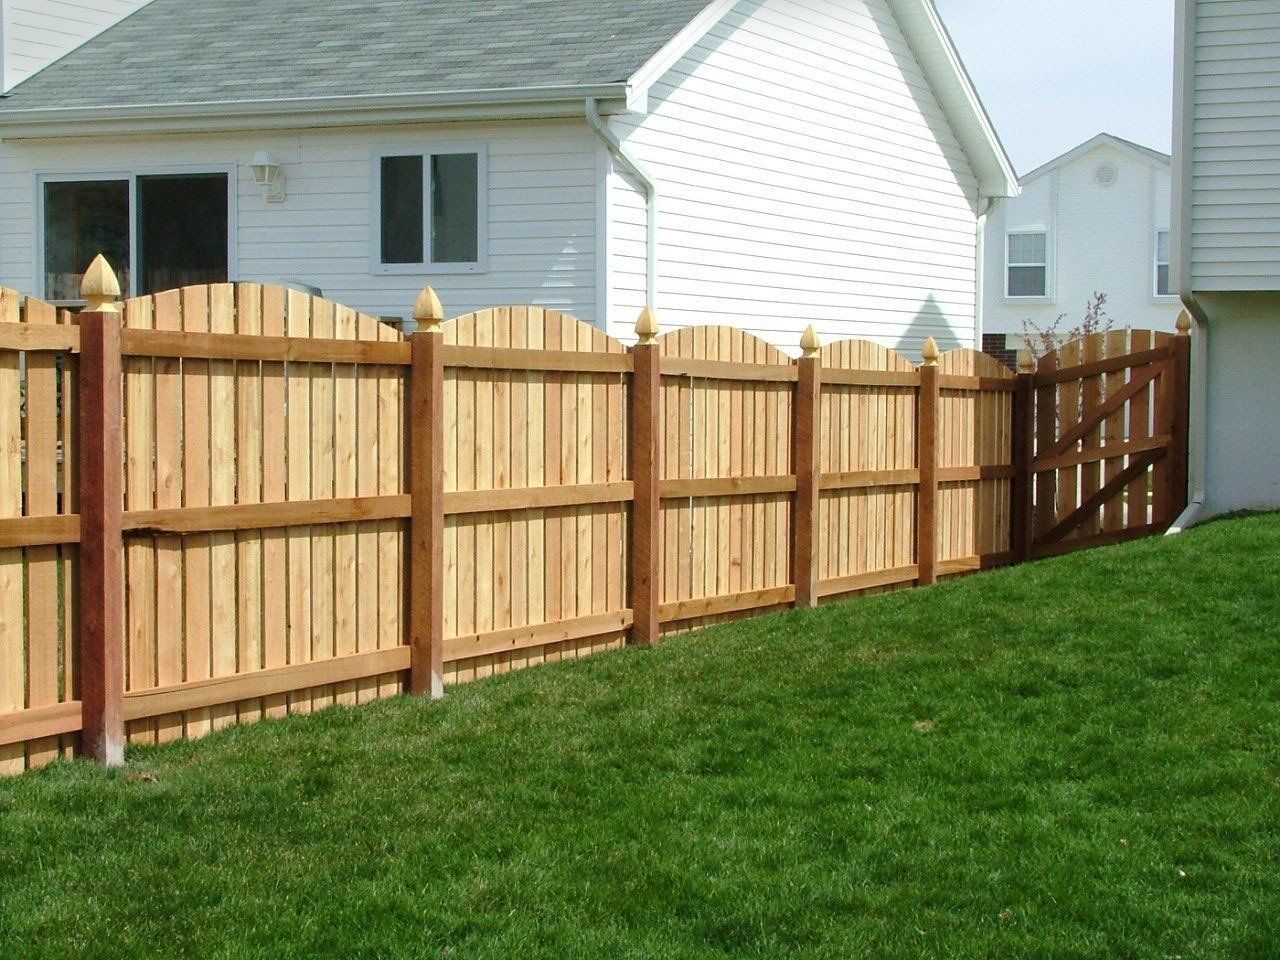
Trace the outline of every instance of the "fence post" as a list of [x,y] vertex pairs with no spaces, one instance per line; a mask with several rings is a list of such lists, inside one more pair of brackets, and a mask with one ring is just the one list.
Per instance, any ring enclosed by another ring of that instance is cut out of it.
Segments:
[[1014,564],[1029,561],[1032,557],[1033,542],[1035,401],[1034,377],[1036,366],[1034,357],[1030,350],[1024,348],[1018,352],[1018,372],[1013,408],[1012,460],[1014,471],[1012,486],[1011,547]]
[[445,548],[444,541],[444,338],[442,328],[444,311],[432,287],[426,287],[414,305],[414,317],[420,329],[410,336],[411,360],[408,415],[411,505],[409,599],[410,652],[410,692],[436,699],[443,697],[444,581]]
[[639,342],[631,350],[634,365],[630,401],[630,462],[634,491],[630,522],[630,592],[633,621],[629,641],[636,645],[654,645],[659,640],[659,541],[661,469],[659,456],[660,374],[659,348],[657,343],[658,325],[653,311],[646,307],[635,324]]
[[1189,425],[1190,413],[1191,317],[1184,311],[1178,316],[1171,367],[1173,407],[1171,422],[1171,442],[1169,453],[1171,460],[1169,475],[1170,492],[1169,497],[1170,515],[1167,520],[1171,523],[1186,509],[1189,497]]
[[923,350],[923,363],[920,369],[920,385],[917,428],[919,477],[917,523],[917,546],[918,582],[921,586],[936,583],[937,545],[937,529],[936,504],[938,492],[938,451],[937,436],[940,394],[938,361],[940,354],[936,341],[931,336],[925,343]]
[[817,529],[817,511],[819,499],[819,473],[817,441],[819,429],[821,377],[820,344],[813,326],[808,326],[801,340],[802,355],[797,363],[797,382],[793,405],[792,443],[793,447],[793,468],[796,481],[793,520],[793,571],[796,607],[814,607],[818,606]]
[[121,287],[106,261],[100,254],[87,269],[80,288],[88,304],[78,318],[81,342],[78,382],[80,409],[79,425],[80,575],[80,685],[82,708],[81,752],[110,767],[123,763],[125,732],[123,708],[124,682],[123,543],[122,539],[123,473],[121,319],[117,302]]

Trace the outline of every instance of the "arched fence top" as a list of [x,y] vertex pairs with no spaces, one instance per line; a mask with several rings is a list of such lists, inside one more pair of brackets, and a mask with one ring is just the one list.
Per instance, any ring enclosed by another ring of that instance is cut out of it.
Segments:
[[951,375],[1011,379],[1017,376],[1016,372],[1004,364],[987,354],[967,348],[957,348],[942,354],[939,360],[940,373]]
[[832,368],[892,372],[914,372],[918,366],[898,351],[875,342],[862,339],[846,339],[830,343],[822,347],[818,354],[823,366]]
[[551,351],[586,352],[621,354],[626,353],[626,346],[600,329],[569,314],[534,306],[510,306],[487,309],[460,316],[442,325],[445,343],[452,346],[485,346],[522,349],[543,349]]
[[776,347],[759,337],[737,328],[718,325],[704,325],[673,330],[658,337],[659,354],[664,357],[773,365],[790,365],[793,361]]
[[335,301],[279,285],[238,282],[188,286],[132,298],[121,302],[125,328],[227,334],[298,337],[320,339],[396,342],[405,340],[401,331],[377,318]]
[[1094,333],[1059,345],[1056,349],[1039,356],[1036,367],[1042,372],[1055,370],[1062,366],[1078,364],[1090,360],[1104,360],[1133,353],[1171,348],[1176,338],[1176,334],[1148,329],[1117,328],[1104,332]]

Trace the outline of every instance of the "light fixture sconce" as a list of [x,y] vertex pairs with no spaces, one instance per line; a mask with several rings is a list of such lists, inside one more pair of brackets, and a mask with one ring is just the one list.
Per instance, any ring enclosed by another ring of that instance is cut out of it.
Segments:
[[268,202],[281,202],[285,200],[284,178],[281,165],[272,158],[266,150],[259,150],[250,162],[251,168],[255,182],[262,190],[264,199]]

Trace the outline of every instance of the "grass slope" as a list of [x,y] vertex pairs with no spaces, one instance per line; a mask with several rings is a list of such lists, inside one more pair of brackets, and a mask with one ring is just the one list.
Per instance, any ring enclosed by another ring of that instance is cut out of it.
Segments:
[[135,750],[121,772],[70,763],[0,784],[0,957],[489,957],[1262,958],[1280,956],[1280,515],[1217,522],[1172,541],[1152,540],[913,591],[721,627],[667,645],[522,673],[455,690],[442,706],[406,699],[226,731],[200,743]]

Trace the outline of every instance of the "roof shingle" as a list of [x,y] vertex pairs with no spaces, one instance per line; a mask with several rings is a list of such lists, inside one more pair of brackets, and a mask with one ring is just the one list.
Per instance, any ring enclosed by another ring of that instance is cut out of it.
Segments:
[[56,108],[124,107],[144,105],[407,94],[441,94],[464,91],[607,84],[626,80],[705,8],[708,0],[322,0],[153,0],[150,4],[21,84],[0,101],[0,111]]

